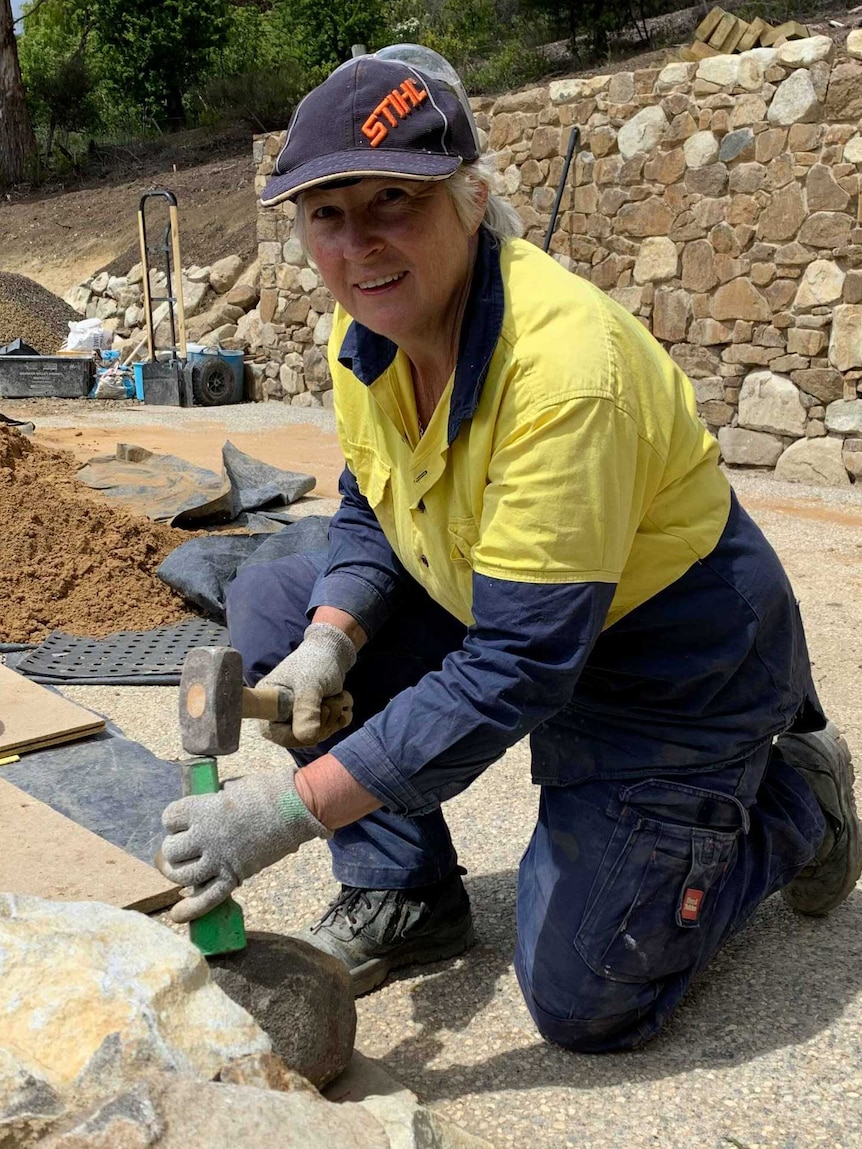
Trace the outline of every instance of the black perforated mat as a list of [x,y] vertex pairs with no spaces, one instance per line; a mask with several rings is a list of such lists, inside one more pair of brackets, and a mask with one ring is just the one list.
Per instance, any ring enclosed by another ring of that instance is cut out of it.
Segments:
[[179,682],[183,660],[188,651],[199,646],[229,645],[227,629],[211,620],[195,618],[170,626],[159,627],[149,631],[121,631],[101,639],[74,636],[55,630],[38,647],[25,653],[7,656],[7,663],[20,673],[36,681],[53,684],[173,685]]

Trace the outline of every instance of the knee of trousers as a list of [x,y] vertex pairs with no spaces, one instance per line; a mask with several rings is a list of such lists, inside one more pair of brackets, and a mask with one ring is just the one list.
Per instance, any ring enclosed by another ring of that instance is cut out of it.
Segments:
[[588,975],[580,980],[574,967],[572,985],[563,992],[534,969],[533,979],[529,980],[520,949],[515,955],[515,969],[527,1008],[541,1036],[547,1041],[577,1052],[594,1053],[620,1051],[636,1048],[654,1035],[654,1027],[640,1025],[649,1017],[660,990],[659,982],[636,986]]
[[[300,643],[308,623],[306,611],[313,583],[306,578],[291,579],[289,569],[282,569],[287,559],[269,564],[260,564],[241,571],[230,586],[226,598],[226,614],[231,644],[242,654],[245,679],[253,685]],[[301,565],[297,563],[297,574]]]

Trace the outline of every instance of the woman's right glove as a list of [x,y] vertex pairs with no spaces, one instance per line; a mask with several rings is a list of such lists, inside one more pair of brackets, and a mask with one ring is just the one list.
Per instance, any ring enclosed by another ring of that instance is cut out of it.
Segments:
[[343,688],[345,677],[356,661],[356,651],[352,640],[339,628],[329,623],[313,622],[306,629],[302,643],[257,684],[263,687],[285,687],[294,695],[291,723],[261,723],[261,731],[264,738],[287,748],[316,745],[349,724],[352,718],[352,698]]

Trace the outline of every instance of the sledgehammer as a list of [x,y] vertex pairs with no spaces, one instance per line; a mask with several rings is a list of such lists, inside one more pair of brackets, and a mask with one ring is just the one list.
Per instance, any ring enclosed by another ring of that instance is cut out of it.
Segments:
[[[235,753],[239,746],[242,718],[252,716],[285,722],[291,715],[292,699],[288,691],[280,689],[254,691],[243,686],[241,654],[230,647],[203,647],[191,651],[186,657],[181,678],[179,702],[179,717],[183,749],[194,757],[182,763],[183,791],[185,796],[218,792],[219,783],[216,755]],[[239,904],[229,897],[224,902],[189,924],[190,938],[206,957],[241,951],[246,945],[243,911]]]
[[[290,722],[293,706],[292,692],[285,688],[248,688],[243,685],[242,659],[238,651],[229,647],[202,647],[189,652],[184,662],[180,685],[179,717],[183,748],[192,758],[182,763],[184,796],[218,792],[219,784],[216,755],[235,753],[239,746],[242,720],[247,717],[282,723]],[[190,924],[190,938],[205,956],[213,956],[243,950],[246,943],[242,909],[231,897]],[[350,714],[353,700],[344,692],[330,700],[332,714]]]

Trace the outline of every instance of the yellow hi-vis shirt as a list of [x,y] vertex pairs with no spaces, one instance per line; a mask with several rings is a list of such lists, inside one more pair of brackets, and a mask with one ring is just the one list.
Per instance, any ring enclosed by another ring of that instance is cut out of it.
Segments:
[[449,444],[447,431],[453,378],[449,383],[422,438],[419,434],[410,365],[402,350],[371,384],[362,383],[338,357],[352,319],[337,306],[329,348],[338,435],[346,460],[394,552],[408,571],[440,605],[467,625],[471,624],[473,575],[530,583],[617,583],[606,627],[665,588],[714,548],[729,516],[731,488],[717,466],[718,446],[697,418],[693,389],[687,378],[640,322],[590,283],[570,273],[530,243],[512,239],[499,253],[505,302],[502,325],[476,410]]

